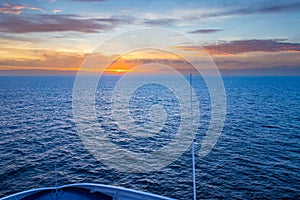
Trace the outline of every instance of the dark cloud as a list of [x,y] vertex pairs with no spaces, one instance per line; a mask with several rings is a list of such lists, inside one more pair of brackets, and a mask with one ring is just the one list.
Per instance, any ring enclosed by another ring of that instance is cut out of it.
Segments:
[[264,14],[279,13],[287,13],[296,11],[300,11],[300,2],[298,1],[243,1],[239,2],[225,1],[226,2],[211,3],[209,7],[213,11],[204,12],[203,14],[191,15],[187,15],[182,18],[185,20],[202,20],[206,18],[222,17],[238,15]]
[[300,9],[300,2],[294,2],[296,3],[284,4],[270,5],[257,9],[256,8],[256,12],[267,13],[273,13],[289,11],[298,10]]
[[43,32],[54,32],[73,31],[87,33],[92,33],[99,32],[112,29],[116,26],[122,24],[126,24],[132,22],[127,18],[83,18],[78,15],[57,15],[42,14],[38,15],[14,16],[9,16],[5,15],[1,17],[0,22],[0,31],[7,33],[20,33]]
[[218,32],[223,30],[219,29],[199,29],[197,30],[196,30],[188,32],[188,33],[195,34],[206,34]]
[[[300,43],[294,43],[286,42],[286,41],[282,39],[262,40],[252,39],[254,40],[240,40],[228,42],[222,42],[218,44],[212,44],[203,46],[204,49],[210,53],[215,54],[234,54],[252,52],[269,52],[290,51],[300,51]],[[180,46],[177,48],[189,51],[199,51],[203,50],[198,47],[192,46]]]
[[261,13],[261,14],[268,13],[276,13],[294,11],[300,10],[300,2],[294,2],[290,3],[287,1],[288,3],[279,4],[273,2],[267,4],[257,5],[249,5],[244,7],[236,8],[231,9],[217,12],[215,12],[204,14],[199,17],[219,17],[233,15],[245,15]]
[[109,17],[103,18],[84,18],[83,16],[71,14],[38,14],[34,15],[1,15],[0,22],[0,32],[7,33],[21,33],[44,32],[65,32],[70,31],[86,33],[93,33],[105,31],[110,30],[118,26],[129,24],[134,24],[134,23],[153,26],[166,26],[171,25],[176,23],[178,20],[169,18],[155,19],[144,19],[140,20],[135,18],[134,16],[126,15],[113,15]]

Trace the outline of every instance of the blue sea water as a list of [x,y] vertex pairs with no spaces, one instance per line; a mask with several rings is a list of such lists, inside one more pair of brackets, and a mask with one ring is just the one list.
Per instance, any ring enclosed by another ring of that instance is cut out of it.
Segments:
[[[129,173],[117,171],[97,160],[85,147],[76,130],[72,112],[72,93],[75,77],[59,76],[61,77],[0,77],[0,197],[17,192],[29,189],[54,185],[54,165],[57,164],[58,181],[59,185],[81,182],[89,182],[115,185],[154,193],[180,199],[192,199],[192,163],[189,149],[176,161],[156,172],[144,173]],[[202,199],[300,199],[300,77],[224,77],[224,82],[227,100],[227,113],[224,129],[216,145],[209,155],[203,158],[196,157],[197,198]],[[149,119],[148,111],[151,106],[157,103],[164,106],[167,114],[166,126],[161,132],[151,139],[145,140],[132,138],[127,134],[119,130],[110,112],[110,98],[118,77],[106,77],[99,85],[96,95],[96,110],[98,121],[107,132],[111,141],[131,151],[140,152],[150,152],[167,144],[178,130],[179,118],[178,102],[176,96],[167,89],[156,84],[149,84],[136,90],[129,103],[130,114],[138,123],[142,124]],[[194,77],[193,87],[199,99],[201,112],[199,117],[201,124],[196,134],[197,138],[196,148],[198,152],[211,118],[209,94],[201,78]]]

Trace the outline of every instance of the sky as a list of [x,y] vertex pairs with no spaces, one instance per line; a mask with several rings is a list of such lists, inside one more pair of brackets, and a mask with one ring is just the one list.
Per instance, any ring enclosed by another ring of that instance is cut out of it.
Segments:
[[[300,75],[300,1],[287,0],[283,1],[256,0],[246,1],[229,0],[225,1],[217,0],[208,1],[198,0],[162,0],[158,1],[130,0],[26,0],[21,1],[11,0],[0,0],[0,75],[69,75],[77,72],[89,53],[93,52],[101,43],[125,32],[137,29],[152,27],[173,30],[191,38],[204,48],[194,44],[176,43],[173,47],[182,51],[196,55],[204,49],[214,61],[223,75]],[[134,66],[154,62],[168,65],[188,73],[186,65],[189,65],[179,57],[166,52],[141,51],[125,54],[115,60],[106,72],[114,74],[125,73]],[[97,66],[114,56],[100,50],[97,55],[97,62],[90,68],[89,73],[97,71]],[[163,73],[160,69],[150,70],[142,73]],[[114,42],[115,48],[122,47],[122,41]]]

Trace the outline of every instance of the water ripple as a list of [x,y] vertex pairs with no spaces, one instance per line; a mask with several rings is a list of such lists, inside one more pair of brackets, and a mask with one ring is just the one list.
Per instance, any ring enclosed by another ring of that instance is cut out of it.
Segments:
[[[0,197],[27,189],[54,185],[54,164],[57,163],[58,178],[59,184],[82,182],[90,182],[115,185],[151,192],[179,199],[192,199],[192,169],[190,151],[186,152],[176,161],[160,171],[147,174],[137,174],[121,173],[106,166],[99,162],[87,151],[76,132],[72,118],[72,90],[74,77],[0,77],[0,178]],[[196,158],[197,196],[202,199],[298,199],[300,192],[300,151],[299,147],[300,141],[300,81],[299,77],[226,77],[224,81],[227,94],[227,117],[223,133],[212,152],[206,157],[202,159]],[[119,137],[121,131],[111,115],[109,102],[112,88],[116,81],[112,78],[105,81],[103,90],[97,96],[97,117],[101,126],[111,133],[110,138],[117,144],[129,145],[133,149],[135,147],[124,137]],[[197,135],[198,143],[202,140],[208,127],[210,118],[210,102],[204,84],[199,80],[194,80],[195,90],[200,100],[201,112],[200,118],[201,122]],[[167,125],[171,128],[162,131],[162,135],[171,133],[178,124],[178,117],[169,118]],[[143,111],[133,105],[133,111],[137,123],[144,123]],[[149,90],[141,90],[136,92],[145,96]],[[145,149],[153,148],[146,143]],[[196,149],[199,150],[201,144],[197,144]],[[145,141],[133,141],[141,144]],[[132,104],[138,99],[133,98]],[[145,99],[139,99],[142,103]],[[173,113],[171,108],[169,114]]]

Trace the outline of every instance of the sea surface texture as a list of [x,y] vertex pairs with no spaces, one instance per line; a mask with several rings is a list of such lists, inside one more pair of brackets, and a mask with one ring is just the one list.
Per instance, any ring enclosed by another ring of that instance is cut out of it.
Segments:
[[[138,173],[122,172],[115,169],[98,159],[87,149],[77,131],[73,117],[72,106],[72,94],[75,77],[0,77],[0,197],[33,188],[55,186],[54,169],[56,164],[58,185],[89,182],[113,185],[149,192],[183,200],[192,199],[192,166],[191,151],[189,146],[177,160],[157,171],[146,173]],[[214,148],[205,158],[199,158],[198,153],[210,122],[211,116],[211,105],[208,91],[202,79],[194,76],[192,84],[198,99],[200,111],[199,116],[200,124],[196,133],[196,171],[197,199],[300,199],[300,77],[223,77],[227,101],[227,110],[226,119],[223,131]],[[119,77],[107,76],[100,80],[95,96],[95,112],[99,125],[107,134],[108,141],[121,148],[137,153],[150,153],[162,148],[175,138],[180,126],[184,126],[189,131],[189,124],[181,124],[180,103],[175,94],[166,87],[154,83],[150,83],[138,88],[132,95],[128,104],[129,114],[136,125],[146,126],[151,118],[151,109],[164,107],[163,118],[165,122],[164,126],[157,134],[151,133],[153,137],[145,137],[133,135],[127,130],[121,129],[112,112],[111,97]],[[180,88],[180,84],[166,76],[166,80]],[[162,116],[154,112],[155,116]]]

